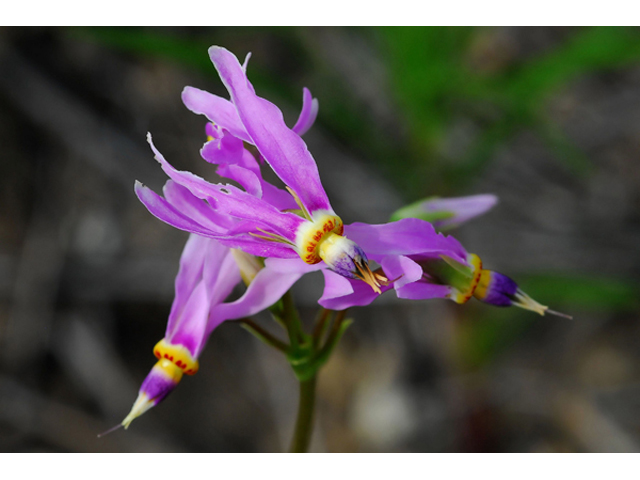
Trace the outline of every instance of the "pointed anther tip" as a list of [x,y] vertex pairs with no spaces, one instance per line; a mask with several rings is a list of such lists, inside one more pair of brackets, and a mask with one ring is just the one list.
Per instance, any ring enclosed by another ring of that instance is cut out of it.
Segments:
[[547,314],[571,320],[575,319],[573,317],[573,316],[552,310],[547,308],[545,312],[545,316]]
[[101,438],[117,430],[122,427],[124,426],[122,425],[124,424],[120,423],[97,435],[97,438]]

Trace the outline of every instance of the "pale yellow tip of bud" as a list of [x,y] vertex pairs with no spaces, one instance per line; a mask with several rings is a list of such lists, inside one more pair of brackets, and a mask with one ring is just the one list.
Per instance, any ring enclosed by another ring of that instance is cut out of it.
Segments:
[[140,393],[137,398],[131,410],[121,424],[126,430],[133,420],[140,416],[154,406],[154,402],[144,393]]
[[541,304],[536,301],[529,296],[525,293],[518,289],[515,295],[515,300],[514,305],[524,309],[532,311],[539,314],[539,315],[544,316],[546,311],[548,310],[548,307]]

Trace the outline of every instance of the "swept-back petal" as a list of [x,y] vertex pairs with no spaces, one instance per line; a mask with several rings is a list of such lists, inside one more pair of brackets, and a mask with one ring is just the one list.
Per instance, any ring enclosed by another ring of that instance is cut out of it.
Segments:
[[181,257],[179,270],[175,280],[175,294],[168,322],[165,336],[171,337],[176,329],[177,322],[182,316],[188,301],[198,284],[202,279],[206,247],[208,240],[204,237],[195,234],[191,234],[183,250]]
[[321,210],[333,212],[327,196],[321,184],[317,166],[306,145],[299,135],[286,126],[282,113],[275,105],[256,95],[254,90],[235,55],[223,48],[214,46],[209,49],[209,55],[223,82],[227,88],[236,107],[240,118],[247,132],[262,155],[285,184],[294,190],[309,213]]
[[280,271],[270,268],[268,264],[261,270],[260,270],[248,287],[243,296],[234,302],[224,303],[213,309],[209,318],[208,330],[212,330],[225,320],[237,319],[253,315],[269,307],[278,301],[305,272],[300,270],[296,271]]
[[[338,274],[330,270],[326,269],[322,271],[325,281],[325,288],[323,294],[318,303],[325,308],[333,310],[343,310],[355,306],[364,306],[369,304],[379,297],[379,294],[374,291],[371,287],[362,281],[358,280],[349,279]],[[382,293],[392,288],[389,284],[380,287]]]
[[303,106],[297,122],[292,128],[295,133],[301,136],[310,129],[316,120],[319,108],[318,100],[312,97],[311,93],[305,86],[303,89]]
[[204,115],[211,121],[232,133],[236,137],[248,142],[253,143],[250,137],[246,131],[239,117],[235,106],[228,100],[200,89],[188,86],[183,89],[182,96],[183,102],[188,109],[195,113]]
[[167,200],[139,182],[135,182],[135,193],[139,199],[152,215],[170,225],[181,230],[213,238],[226,234],[226,229],[221,228],[217,229],[213,229],[202,225],[191,218],[189,218],[170,204]]
[[481,194],[472,196],[445,198],[441,198],[435,197],[413,203],[398,210],[392,215],[391,220],[398,220],[402,218],[419,218],[431,222],[435,228],[442,230],[447,230],[456,227],[465,222],[475,217],[483,214],[495,206],[498,201],[498,197],[491,194]]
[[197,176],[187,171],[178,171],[166,161],[160,152],[155,147],[149,134],[148,140],[157,160],[165,172],[172,180],[185,187],[195,196],[202,199],[215,202],[215,209],[220,212],[241,219],[251,220],[291,241],[295,241],[295,234],[300,224],[304,222],[302,218],[293,214],[281,212],[277,208],[261,199],[230,185],[212,184]]
[[397,297],[405,299],[420,300],[436,298],[448,298],[452,291],[452,287],[446,285],[442,285],[419,281],[417,282],[410,283],[396,289]]
[[425,221],[413,218],[408,218],[394,222],[376,225],[372,225],[361,223],[355,223],[345,226],[345,236],[358,243],[368,255],[409,255],[429,252],[445,254],[462,262],[466,262],[467,253],[460,243],[453,237],[437,233],[432,225]]

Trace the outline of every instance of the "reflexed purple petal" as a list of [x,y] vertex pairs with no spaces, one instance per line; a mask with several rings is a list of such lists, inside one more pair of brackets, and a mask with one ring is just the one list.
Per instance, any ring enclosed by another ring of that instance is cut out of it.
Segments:
[[356,223],[349,225],[345,225],[345,236],[358,243],[369,256],[378,255],[409,255],[429,252],[447,255],[466,264],[467,253],[460,243],[453,237],[437,233],[431,224],[423,220],[408,218],[395,222],[377,225],[372,225],[361,223]]
[[231,251],[231,249],[214,240],[209,240],[203,273],[203,281],[206,286],[212,308],[221,303],[229,296],[234,288],[241,280],[240,270]]
[[207,245],[209,240],[204,237],[195,234],[191,234],[183,250],[180,260],[180,265],[178,273],[175,280],[175,294],[169,318],[165,335],[170,337],[176,326],[176,321],[181,317],[187,303],[193,292],[202,278]]
[[310,213],[320,210],[333,211],[321,183],[316,163],[303,140],[284,123],[282,113],[276,106],[264,99],[257,96],[235,56],[224,48],[214,46],[209,49],[210,57],[229,92],[244,126],[262,155],[285,184],[294,190]]
[[294,258],[289,259],[281,258],[265,258],[265,265],[271,270],[283,273],[298,273],[305,274],[327,268],[323,262],[312,265],[306,264],[298,255]]
[[174,316],[170,316],[165,337],[171,344],[184,346],[191,354],[196,359],[200,353],[200,346],[205,335],[208,315],[211,306],[205,282],[201,280],[192,292],[187,301],[183,310]]
[[244,236],[222,237],[215,237],[220,243],[231,248],[235,248],[240,249],[247,253],[260,257],[272,257],[282,259],[286,259],[299,258],[298,254],[290,247],[284,244],[275,242],[269,242],[261,240],[249,235]]
[[222,177],[238,182],[244,189],[249,194],[258,198],[262,198],[262,181],[255,173],[243,167],[236,165],[220,165],[217,170],[216,173]]
[[242,162],[244,151],[244,145],[240,139],[228,133],[220,138],[215,138],[205,143],[201,151],[201,155],[207,162],[218,165],[223,164],[238,164]]
[[279,234],[291,241],[295,241],[295,234],[300,224],[306,221],[293,214],[280,212],[277,208],[260,199],[249,194],[231,185],[212,184],[189,172],[179,171],[172,167],[155,147],[149,133],[148,141],[158,161],[167,175],[176,182],[185,187],[195,196],[202,199],[215,201],[215,210],[242,219],[253,220],[269,230]]
[[418,282],[409,283],[401,287],[396,289],[396,291],[398,298],[417,300],[436,298],[448,298],[448,295],[452,292],[452,287],[445,285],[432,284],[425,281],[416,281]]
[[135,187],[135,192],[139,199],[148,210],[153,215],[164,222],[178,229],[204,236],[215,238],[226,233],[226,229],[220,229],[214,230],[201,225],[195,221],[185,216],[171,205],[168,201],[137,181]]
[[214,185],[192,173],[187,171],[178,171],[171,165],[157,149],[153,143],[151,134],[148,132],[147,140],[154,154],[155,159],[159,162],[164,172],[173,180],[177,183],[189,189],[190,192],[197,197],[206,200],[215,197],[216,190],[214,189]]
[[421,205],[421,209],[426,212],[449,212],[454,215],[452,217],[432,222],[436,228],[452,228],[486,212],[498,203],[498,197],[490,194],[482,194],[479,195],[451,198],[438,198],[426,201]]
[[316,120],[319,108],[319,104],[317,99],[312,98],[311,92],[305,87],[303,90],[303,107],[296,123],[292,129],[295,133],[301,136],[310,129]]
[[279,210],[295,210],[299,208],[293,197],[289,192],[276,187],[266,181],[262,180],[262,199],[266,202],[272,205]]
[[223,212],[240,219],[249,220],[267,230],[278,234],[294,243],[295,241],[295,235],[299,227],[306,220],[292,213],[281,212],[276,208],[268,203],[243,191],[232,185],[218,185],[212,185],[211,196],[216,202],[216,208],[219,212]]
[[216,328],[222,321],[241,318],[253,315],[269,307],[278,301],[305,272],[295,271],[283,272],[272,269],[267,266],[259,272],[251,283],[242,297],[234,302],[221,304],[217,308],[213,309],[209,321],[209,330]]
[[327,269],[321,271],[323,272],[325,283],[323,294],[318,303],[324,307],[334,309],[326,306],[326,303],[333,301],[337,298],[342,298],[351,294],[354,292],[353,286],[353,282],[351,282],[346,278]]
[[381,265],[386,275],[391,279],[398,279],[393,283],[394,288],[398,289],[407,284],[420,280],[423,275],[423,270],[421,266],[409,258],[404,256],[397,256],[395,255],[386,257],[382,260]]
[[187,188],[180,185],[172,180],[168,180],[163,188],[163,192],[166,199],[170,205],[184,216],[201,225],[212,232],[217,232],[223,235],[227,230],[235,225],[234,219],[220,213],[213,209],[208,202],[194,196]]
[[[326,269],[322,270],[325,280],[325,288],[323,294],[318,303],[325,308],[333,310],[343,310],[355,306],[364,306],[369,304],[375,300],[379,295],[367,284],[360,280],[356,280],[348,279],[330,270]],[[381,286],[382,293],[392,288],[391,286]]]
[[187,86],[183,89],[182,96],[183,102],[188,109],[195,113],[204,115],[211,121],[232,133],[232,135],[250,143],[253,143],[250,137],[247,133],[239,117],[235,106],[230,101],[207,92],[196,88]]

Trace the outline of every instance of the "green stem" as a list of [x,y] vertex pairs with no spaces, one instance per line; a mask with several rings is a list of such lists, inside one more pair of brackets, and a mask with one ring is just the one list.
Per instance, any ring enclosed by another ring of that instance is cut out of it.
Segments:
[[328,324],[329,324],[331,315],[334,311],[322,308],[319,313],[316,320],[314,330],[312,335],[314,348],[316,348],[322,343],[322,339],[325,335]]
[[294,303],[291,291],[289,289],[282,298],[283,306],[283,319],[288,329],[292,346],[296,346],[304,342],[305,338],[300,321],[297,310]]
[[287,344],[277,338],[257,324],[248,318],[239,319],[240,325],[264,343],[277,349],[285,353],[288,351],[289,347]]
[[309,448],[313,427],[315,399],[315,393],[317,374],[315,374],[310,378],[300,382],[300,388],[299,405],[294,434],[289,452],[296,453],[306,453]]

